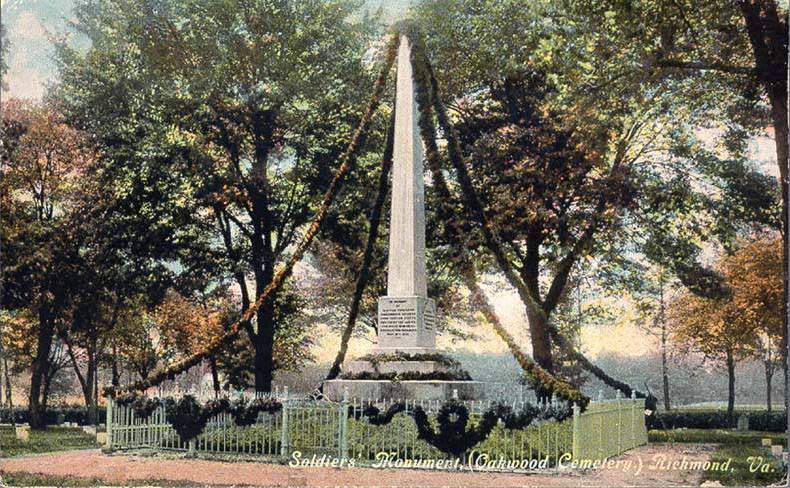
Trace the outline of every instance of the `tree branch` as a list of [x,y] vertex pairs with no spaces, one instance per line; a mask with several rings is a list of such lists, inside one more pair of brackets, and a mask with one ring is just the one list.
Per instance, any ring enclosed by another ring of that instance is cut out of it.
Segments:
[[727,65],[721,63],[687,62],[676,60],[661,60],[656,63],[657,66],[665,68],[674,68],[686,70],[694,70],[705,71],[709,70],[714,71],[719,71],[728,73],[739,74],[756,75],[756,67],[747,67]]

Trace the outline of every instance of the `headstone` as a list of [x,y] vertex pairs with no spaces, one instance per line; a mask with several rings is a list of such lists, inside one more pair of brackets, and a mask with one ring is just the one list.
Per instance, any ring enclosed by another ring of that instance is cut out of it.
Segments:
[[96,435],[96,440],[97,444],[102,445],[107,445],[108,438],[106,432],[97,432]]
[[780,444],[781,445],[772,445],[771,448],[771,455],[777,458],[781,458],[783,454],[783,450],[784,446]]
[[57,413],[56,423],[59,425],[64,423],[65,419],[65,414],[61,413],[59,413],[58,415]]
[[762,438],[761,442],[763,447],[770,447],[772,444],[772,439],[770,438]]
[[23,443],[28,443],[30,435],[30,427],[26,423],[21,425],[17,425],[15,429],[16,438]]
[[436,310],[435,302],[427,296],[425,245],[425,216],[423,151],[419,125],[419,112],[416,100],[416,88],[413,77],[411,59],[411,48],[407,36],[402,36],[398,53],[392,184],[390,232],[389,243],[387,296],[381,297],[378,303],[378,346],[376,352],[383,353],[392,352],[427,353],[435,351],[435,332]]
[[737,430],[740,431],[748,431],[749,429],[749,417],[746,415],[740,415],[737,420]]
[[87,426],[83,426],[83,432],[90,435],[96,435],[97,431],[96,427],[92,425],[85,425]]

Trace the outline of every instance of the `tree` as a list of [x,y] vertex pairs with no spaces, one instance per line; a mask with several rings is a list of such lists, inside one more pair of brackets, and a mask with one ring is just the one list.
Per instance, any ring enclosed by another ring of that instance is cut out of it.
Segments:
[[[553,366],[551,342],[569,345],[550,320],[575,265],[594,256],[611,257],[617,247],[627,253],[649,253],[653,249],[672,249],[666,260],[685,284],[706,295],[723,294],[719,277],[706,272],[698,265],[699,246],[694,237],[711,229],[703,225],[679,234],[676,226],[659,226],[654,239],[629,241],[629,236],[643,234],[652,227],[646,216],[660,208],[658,188],[672,186],[689,188],[681,182],[692,174],[706,180],[727,161],[740,170],[746,161],[737,151],[722,156],[712,151],[689,152],[688,145],[700,146],[693,128],[703,122],[696,104],[685,95],[690,85],[678,80],[666,80],[659,89],[642,84],[607,83],[626,61],[602,45],[592,16],[570,15],[548,2],[455,2],[433,0],[420,2],[416,10],[426,34],[427,51],[434,61],[438,83],[459,135],[458,158],[450,157],[458,174],[458,182],[467,204],[466,225],[480,234],[469,244],[490,251],[496,265],[515,289],[526,307],[534,358],[549,371]],[[694,198],[701,206],[693,211],[712,213],[717,224],[726,221],[716,199]],[[675,213],[686,219],[692,209],[680,200],[668,200]],[[727,191],[742,193],[729,177],[717,179]],[[761,186],[760,178],[748,178],[749,186]]]
[[[756,354],[763,362],[765,368],[767,409],[771,410],[771,390],[773,374],[778,364],[787,364],[787,346],[783,323],[782,249],[783,241],[778,237],[762,237],[746,243],[734,254],[724,260],[723,270],[734,291],[730,306],[739,321],[756,332]],[[787,377],[786,368],[782,368],[786,381]]]
[[[240,289],[241,310],[245,310],[270,282],[311,212],[343,147],[343,141],[360,116],[355,110],[369,80],[369,72],[360,61],[373,25],[368,19],[353,23],[348,20],[356,6],[349,1],[318,2],[257,1],[247,2],[159,2],[155,8],[143,0],[109,0],[80,4],[76,10],[80,31],[92,41],[92,48],[84,55],[62,47],[59,54],[63,64],[60,96],[76,124],[97,135],[109,163],[102,169],[105,184],[125,194],[122,210],[138,218],[143,215],[155,228],[167,227],[165,240],[185,252],[179,258],[189,260],[191,254],[205,254],[220,258],[224,280],[232,280]],[[244,327],[254,352],[255,388],[267,392],[271,387],[277,322],[274,295]],[[141,232],[133,238],[143,244],[149,236]]]
[[686,293],[673,301],[670,308],[673,340],[687,350],[698,350],[707,358],[725,361],[729,381],[728,416],[732,417],[735,398],[735,364],[740,359],[760,355],[761,336],[779,337],[782,327],[781,239],[764,239],[744,243],[737,253],[723,258],[718,266],[733,288],[732,296],[726,299],[712,300]]
[[51,105],[26,103],[13,99],[5,102],[2,107],[4,147],[1,181],[3,198],[2,202],[3,280],[3,306],[12,310],[26,310],[35,315],[37,323],[33,336],[34,351],[30,366],[31,382],[29,402],[31,428],[43,427],[43,408],[46,404],[46,389],[42,387],[49,376],[51,347],[57,323],[67,306],[66,277],[59,274],[71,255],[65,216],[71,212],[82,169],[90,163],[94,154],[85,140],[84,135],[65,124],[59,112]]
[[[721,121],[717,128],[733,136],[731,142],[736,145],[746,145],[749,138],[770,128],[773,136],[780,178],[778,182],[781,206],[781,217],[778,222],[787,250],[788,220],[788,102],[787,98],[788,46],[788,12],[786,3],[773,0],[739,0],[728,2],[697,2],[685,0],[649,0],[623,3],[568,0],[565,5],[568,10],[593,19],[604,50],[617,53],[632,62],[622,65],[612,78],[611,82],[661,84],[667,79],[691,79],[697,85],[690,93],[699,101],[705,100],[710,119]],[[783,258],[784,269],[788,269],[788,256],[786,251]],[[787,322],[781,336],[787,336]]]
[[697,351],[703,354],[705,358],[717,361],[723,361],[728,375],[728,395],[727,412],[728,418],[732,421],[735,398],[735,370],[736,362],[753,354],[753,330],[734,320],[724,312],[719,302],[690,294],[686,294],[675,300],[671,306],[672,333],[673,341],[682,349],[688,351]]

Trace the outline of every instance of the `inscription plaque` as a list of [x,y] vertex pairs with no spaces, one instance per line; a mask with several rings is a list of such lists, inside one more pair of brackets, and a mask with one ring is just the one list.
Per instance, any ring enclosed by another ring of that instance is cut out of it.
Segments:
[[435,304],[433,300],[427,298],[415,296],[411,297],[380,297],[378,307],[378,350],[383,351],[426,352],[435,348]]

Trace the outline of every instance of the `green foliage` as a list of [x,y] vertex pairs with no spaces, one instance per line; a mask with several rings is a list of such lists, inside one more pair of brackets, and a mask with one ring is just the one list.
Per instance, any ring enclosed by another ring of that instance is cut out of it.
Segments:
[[180,400],[166,399],[164,402],[166,410],[166,419],[172,426],[183,442],[189,442],[198,436],[203,430],[209,418],[204,414],[204,410],[194,397],[190,395],[185,395]]
[[[686,428],[691,429],[723,429],[733,426],[725,410],[674,410],[667,412],[657,412],[648,418],[649,428],[666,430]],[[785,432],[787,427],[785,410],[771,412],[763,411],[735,412],[736,418],[743,415],[749,418],[749,430],[771,432]]]

